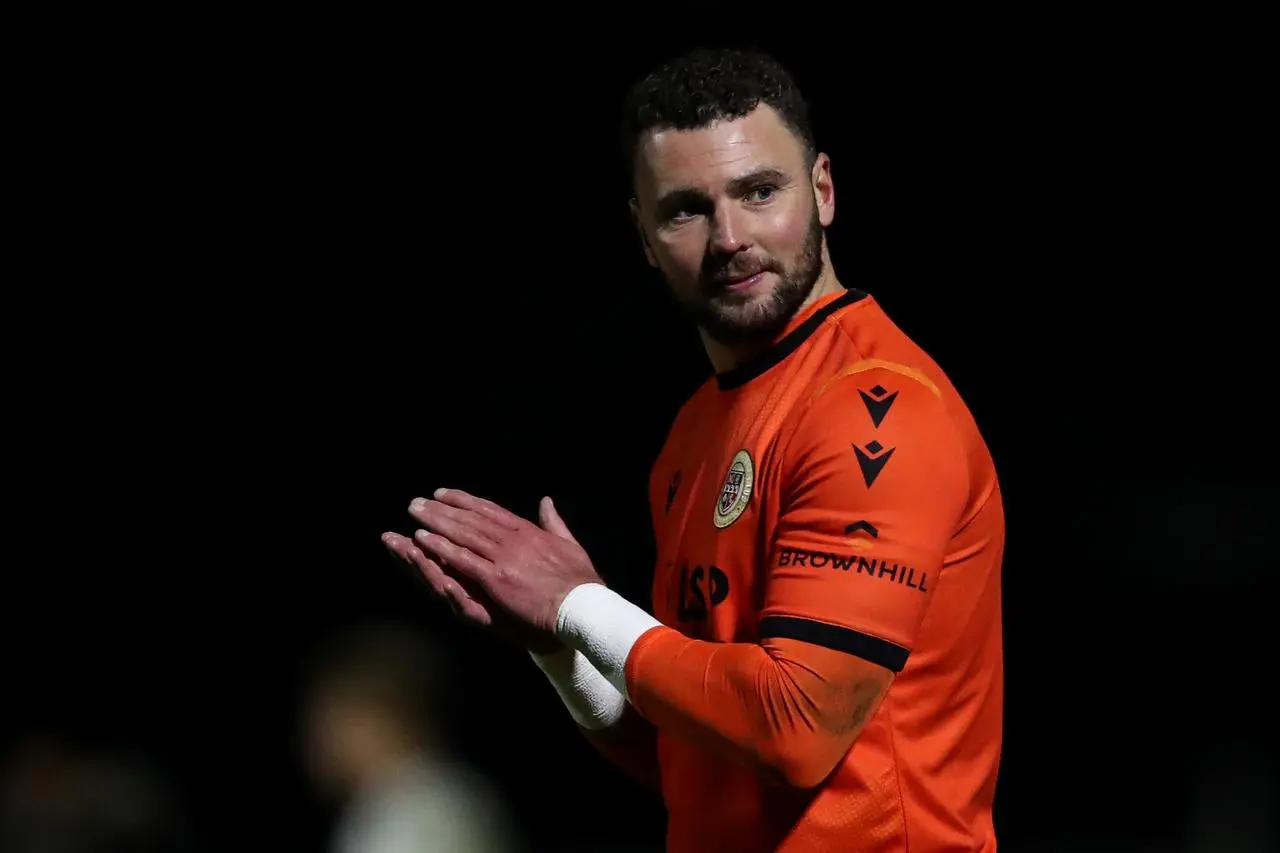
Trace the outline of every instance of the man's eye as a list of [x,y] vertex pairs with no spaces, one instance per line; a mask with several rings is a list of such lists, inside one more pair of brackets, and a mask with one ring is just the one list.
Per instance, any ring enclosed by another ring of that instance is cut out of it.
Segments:
[[771,199],[776,192],[775,186],[759,186],[752,189],[748,196],[749,200],[756,202],[765,202]]

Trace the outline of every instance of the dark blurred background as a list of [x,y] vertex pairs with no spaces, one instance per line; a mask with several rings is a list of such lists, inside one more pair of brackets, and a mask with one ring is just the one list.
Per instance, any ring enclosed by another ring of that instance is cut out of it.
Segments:
[[986,432],[1007,492],[1007,734],[998,815],[1005,850],[1253,850],[1275,843],[1276,776],[1262,710],[1277,544],[1267,323],[1253,301],[1275,278],[1257,259],[1272,198],[1256,163],[1268,108],[1250,22],[1190,5],[1124,4],[979,11],[774,9],[772,18],[725,7],[707,16],[628,7],[585,13],[439,11],[421,21],[76,21],[65,40],[52,32],[16,88],[38,117],[18,130],[36,150],[14,170],[36,189],[24,223],[50,242],[11,307],[11,516],[4,744],[10,811],[87,766],[133,767],[164,795],[142,796],[194,850],[323,850],[336,817],[305,776],[299,723],[305,675],[334,633],[365,622],[409,624],[444,650],[453,664],[447,705],[454,747],[496,786],[532,850],[659,850],[662,806],[594,756],[528,657],[457,625],[381,547],[382,530],[407,530],[408,501],[440,486],[469,489],[528,515],[550,493],[610,584],[646,604],[651,548],[644,480],[676,408],[709,371],[693,331],[681,325],[635,242],[613,144],[616,107],[626,85],[658,58],[697,43],[756,44],[788,61],[810,95],[821,147],[832,155],[838,205],[830,243],[843,282],[869,291],[950,373]]

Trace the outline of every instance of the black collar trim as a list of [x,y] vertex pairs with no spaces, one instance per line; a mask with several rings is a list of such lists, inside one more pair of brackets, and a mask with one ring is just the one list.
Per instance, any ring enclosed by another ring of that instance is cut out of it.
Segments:
[[867,294],[858,290],[850,289],[839,297],[825,304],[799,326],[764,352],[742,365],[716,375],[717,384],[721,391],[733,390],[761,375],[784,360],[797,349],[834,313],[865,298]]

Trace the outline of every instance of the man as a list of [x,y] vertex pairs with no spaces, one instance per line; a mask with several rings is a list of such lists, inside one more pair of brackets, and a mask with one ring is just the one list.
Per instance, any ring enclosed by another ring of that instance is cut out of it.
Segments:
[[336,853],[501,853],[514,850],[510,828],[500,803],[484,780],[449,753],[435,723],[440,710],[434,684],[443,680],[433,649],[415,634],[390,625],[344,633],[320,662],[304,701],[307,769],[318,788],[339,801],[344,808],[330,848]]
[[66,735],[38,729],[24,733],[0,755],[0,849],[8,853],[110,853],[188,853],[202,848],[191,828],[176,795],[174,780],[135,756],[100,750]]
[[536,526],[491,503],[451,489],[413,502],[409,512],[422,527],[412,540],[390,533],[383,539],[468,620],[509,630],[531,649],[571,712],[603,751],[642,777],[657,773],[669,814],[669,851],[890,851],[995,850],[991,812],[1001,740],[1002,665],[999,579],[1004,533],[1001,497],[991,458],[967,408],[938,365],[894,325],[870,296],[839,284],[824,239],[836,207],[829,158],[814,147],[804,101],[787,72],[767,56],[699,50],[653,72],[631,92],[625,138],[634,179],[633,214],[646,254],[696,324],[716,374],[682,408],[653,470],[649,490],[658,547],[652,616],[607,589],[547,498]]

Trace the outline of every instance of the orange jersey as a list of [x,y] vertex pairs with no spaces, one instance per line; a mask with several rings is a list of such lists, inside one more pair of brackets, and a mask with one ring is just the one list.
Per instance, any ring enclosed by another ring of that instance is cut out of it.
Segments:
[[[659,552],[652,600],[656,619],[687,637],[717,643],[759,643],[783,637],[862,658],[897,673],[883,700],[835,771],[811,789],[783,786],[739,761],[659,726],[658,747],[670,853],[782,851],[994,851],[991,811],[1001,744],[1002,658],[999,578],[1004,538],[1003,508],[993,462],[971,414],[943,372],[866,294],[845,290],[806,307],[764,356],[707,383],[682,408],[653,470],[649,492]],[[663,678],[661,660],[645,658],[646,634],[628,662],[628,682]],[[631,700],[646,717],[646,691],[638,683]]]

